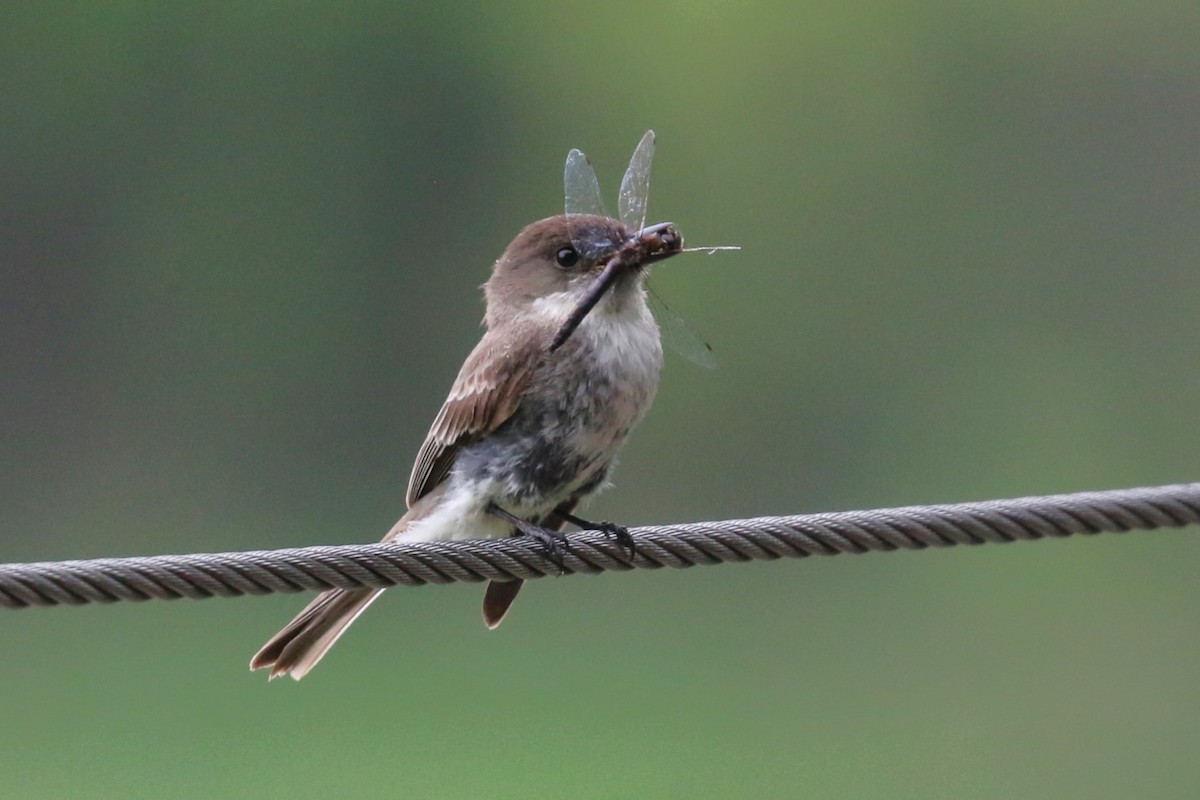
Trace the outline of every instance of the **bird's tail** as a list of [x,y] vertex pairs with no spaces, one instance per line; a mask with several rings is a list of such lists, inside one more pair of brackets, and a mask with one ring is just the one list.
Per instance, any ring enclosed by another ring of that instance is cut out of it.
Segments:
[[323,592],[286,626],[263,646],[250,662],[250,670],[270,668],[270,679],[289,674],[296,681],[303,677],[317,664],[356,618],[382,593],[383,589],[369,589],[351,590],[334,589]]
[[[320,594],[255,654],[250,663],[250,670],[270,668],[270,679],[289,674],[296,681],[305,676],[325,655],[357,617],[382,593],[383,589],[330,589]],[[489,630],[497,627],[504,618],[523,584],[522,580],[490,581],[484,600],[484,620]],[[437,506],[444,488],[440,487],[418,501],[384,538],[385,542],[399,539],[408,529],[409,524],[425,516]],[[531,521],[558,530],[565,522],[553,513]],[[572,499],[556,509],[569,513],[576,504]]]
[[[383,589],[332,589],[323,592],[303,609],[291,622],[275,635],[255,654],[250,663],[250,670],[270,668],[270,679],[289,674],[296,681],[305,676],[325,655],[357,617],[382,593]],[[399,538],[407,530],[410,523],[427,515],[438,503],[442,490],[437,490],[419,501],[392,528],[382,541],[387,542]]]

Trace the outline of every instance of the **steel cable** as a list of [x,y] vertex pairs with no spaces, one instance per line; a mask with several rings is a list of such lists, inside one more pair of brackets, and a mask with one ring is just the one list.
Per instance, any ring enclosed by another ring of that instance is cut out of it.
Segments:
[[[603,534],[589,531],[572,534],[561,574],[670,567],[881,551],[906,550],[1177,527],[1200,523],[1200,483],[952,504],[651,526],[630,529],[638,550],[631,562],[620,545]],[[259,551],[0,564],[0,607],[7,608],[296,592],[341,588],[406,586],[500,579],[531,579],[561,573],[533,543],[521,538],[432,543],[325,546]]]

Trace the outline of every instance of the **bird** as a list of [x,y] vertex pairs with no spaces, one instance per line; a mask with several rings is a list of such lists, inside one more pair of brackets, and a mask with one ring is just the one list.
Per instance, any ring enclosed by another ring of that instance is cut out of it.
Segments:
[[[563,214],[525,225],[496,261],[483,288],[486,304],[483,336],[463,364],[415,459],[406,494],[407,511],[383,538],[383,542],[419,542],[526,535],[561,569],[565,524],[602,530],[632,549],[627,530],[613,523],[591,523],[573,514],[578,504],[605,486],[620,448],[653,404],[663,359],[659,330],[647,303],[645,280],[648,265],[682,252],[683,238],[671,222],[633,229],[613,218],[596,214]],[[271,678],[287,675],[298,681],[313,669],[357,617],[382,593],[382,589],[326,589],[257,652],[249,664],[252,670],[269,669]],[[491,581],[484,596],[483,617],[488,629],[500,625],[521,587],[521,580]]]

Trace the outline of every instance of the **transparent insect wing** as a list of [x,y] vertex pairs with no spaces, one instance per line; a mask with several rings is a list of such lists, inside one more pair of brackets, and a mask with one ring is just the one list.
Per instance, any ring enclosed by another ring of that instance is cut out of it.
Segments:
[[657,321],[664,344],[692,363],[705,368],[716,368],[717,361],[710,345],[698,336],[685,320],[676,314],[650,286],[647,293],[649,305]]
[[587,241],[581,234],[582,230],[572,224],[572,218],[581,215],[591,215],[608,216],[602,199],[598,180],[591,164],[583,152],[577,149],[572,149],[567,156],[564,172],[564,207],[572,242],[580,253],[586,256],[597,247],[597,243]]
[[592,165],[584,153],[577,149],[572,149],[568,155],[564,171],[565,212],[568,217],[583,214],[607,216],[601,195],[599,183]]
[[655,147],[655,133],[650,129],[645,134],[635,149],[621,184],[619,199],[619,219],[631,233],[638,233],[645,227],[652,161]]

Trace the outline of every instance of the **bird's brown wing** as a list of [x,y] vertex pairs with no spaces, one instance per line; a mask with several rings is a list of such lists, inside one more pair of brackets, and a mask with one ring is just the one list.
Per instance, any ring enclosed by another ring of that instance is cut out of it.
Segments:
[[408,486],[406,502],[411,507],[446,478],[460,449],[484,437],[509,419],[516,410],[533,372],[544,353],[543,343],[536,337],[524,337],[524,342],[514,343],[511,335],[503,337],[488,331],[466,360],[428,434],[415,462]]

